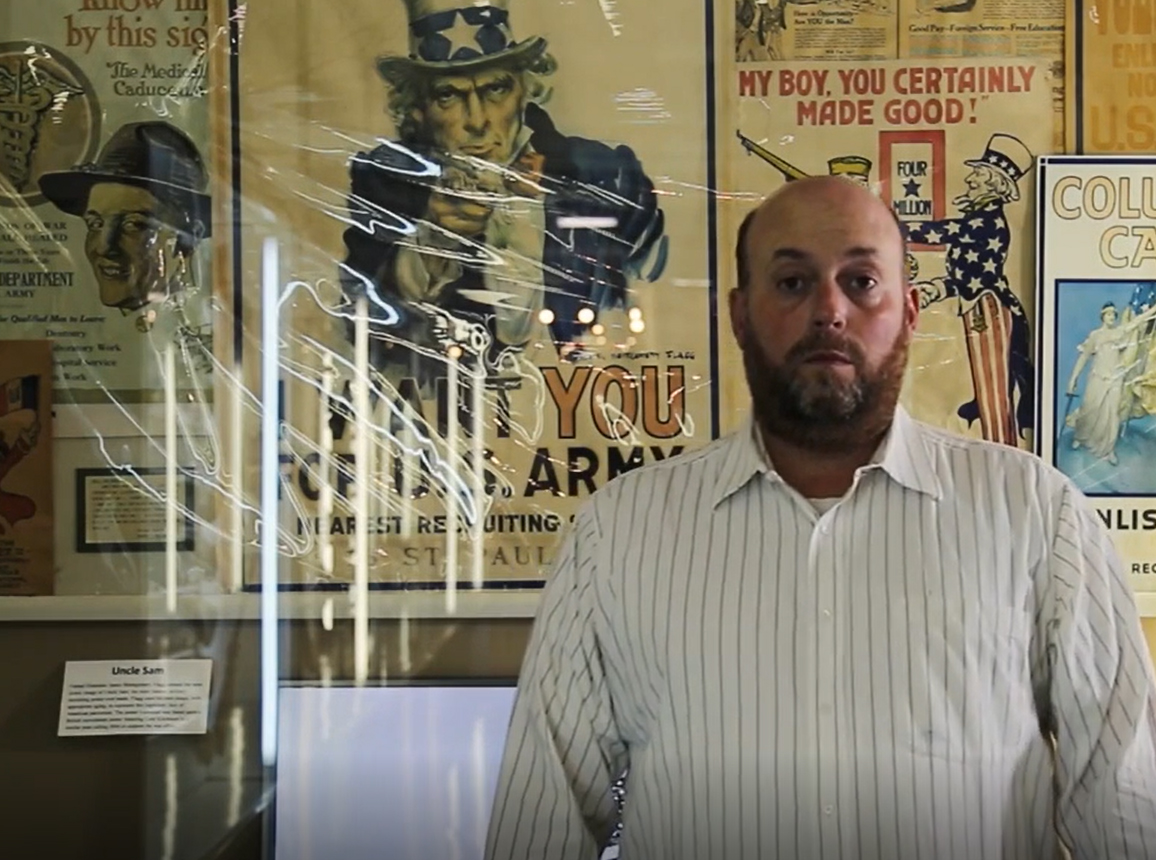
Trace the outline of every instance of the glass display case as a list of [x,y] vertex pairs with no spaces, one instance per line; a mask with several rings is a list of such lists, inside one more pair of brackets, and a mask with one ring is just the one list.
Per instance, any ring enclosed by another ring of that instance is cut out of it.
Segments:
[[912,415],[942,429],[1038,453],[1092,498],[1128,567],[1150,643],[1156,648],[1156,396],[1156,235],[1154,75],[1145,3],[900,0],[310,0],[43,0],[5,5],[0,58],[0,600],[2,771],[10,776],[0,819],[11,856],[199,858],[369,856],[395,836],[417,857],[480,857],[506,721],[531,622],[563,537],[585,500],[621,475],[690,452],[742,425],[749,399],[726,311],[739,223],[767,193],[806,176],[833,175],[866,185],[888,202],[910,237],[905,273],[919,291],[921,314],[901,401]]

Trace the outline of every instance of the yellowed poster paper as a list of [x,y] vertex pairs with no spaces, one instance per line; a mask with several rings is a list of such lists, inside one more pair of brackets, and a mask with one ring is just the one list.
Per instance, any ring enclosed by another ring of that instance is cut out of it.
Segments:
[[47,341],[0,340],[0,595],[41,595],[53,593],[54,576],[53,509],[52,398],[53,394],[51,344]]
[[597,5],[495,0],[487,6],[441,0],[358,0],[333,13],[319,6],[288,16],[267,3],[250,8],[240,60],[240,194],[246,217],[240,248],[248,281],[261,284],[262,258],[271,247],[281,275],[269,308],[279,304],[281,341],[274,365],[283,385],[279,539],[282,584],[293,589],[359,581],[386,588],[538,587],[578,504],[617,475],[707,442],[711,435],[712,310],[709,287],[706,45],[702,4],[681,0],[656,8],[643,0],[617,3],[611,15]]
[[[1042,65],[1016,58],[993,60],[925,61],[843,64],[778,64],[738,69],[733,80],[738,110],[719,127],[725,194],[720,209],[720,248],[732,248],[740,219],[765,195],[799,176],[835,174],[869,185],[891,204],[911,236],[908,272],[920,290],[922,311],[903,400],[915,416],[956,432],[1028,448],[1032,444],[1034,373],[1031,335],[1032,289],[1033,159],[1050,145],[1051,128],[1031,119],[1048,113],[1051,96]],[[741,380],[731,378],[723,395],[723,417],[741,414],[748,397]],[[737,362],[728,332],[722,334],[721,362]],[[719,296],[733,283],[733,269],[726,266]]]
[[1067,0],[1066,56],[1067,90],[1067,151],[1078,153],[1156,153],[1156,6],[1146,0],[1139,2],[1087,2],[1083,0]]
[[1041,342],[1040,456],[1070,477],[1091,502],[1113,536],[1136,591],[1156,594],[1156,173],[1156,157],[1068,156],[1043,159],[1039,164],[1038,228],[1039,250],[1038,275],[1039,327]]
[[[734,59],[740,63],[792,60],[840,60],[893,59],[897,56],[896,35],[897,7],[899,0],[802,0],[733,0]],[[720,10],[728,10],[726,3],[720,3]]]
[[[208,132],[206,50],[210,33],[207,0],[69,0],[65,2],[19,2],[5,5],[5,41],[0,47],[0,118],[5,134],[0,183],[0,323],[9,337],[47,338],[55,343],[57,400],[87,402],[160,400],[163,387],[161,353],[168,342],[195,354],[209,349],[207,256],[211,227],[207,150]],[[178,389],[195,390],[201,382],[192,368],[182,375]]]
[[1063,66],[1065,17],[1064,0],[899,0],[899,56],[906,59],[927,58],[933,59],[987,57],[1019,57],[1046,64],[1046,75],[1052,91],[1055,134],[1051,151],[1062,152],[1064,148],[1064,71]]

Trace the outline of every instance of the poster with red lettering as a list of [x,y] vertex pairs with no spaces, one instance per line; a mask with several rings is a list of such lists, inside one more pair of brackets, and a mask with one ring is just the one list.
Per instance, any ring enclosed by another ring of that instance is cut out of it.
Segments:
[[[1029,449],[1033,441],[1035,372],[1032,343],[1033,167],[1036,154],[1049,151],[1053,130],[1039,118],[1050,116],[1052,98],[1044,64],[1015,58],[948,62],[909,61],[844,64],[791,63],[738,68],[732,81],[735,109],[720,120],[720,177],[726,192],[720,207],[720,241],[731,245],[739,222],[758,200],[787,182],[809,175],[838,175],[869,186],[889,202],[909,233],[908,273],[920,294],[921,316],[902,398],[912,414],[930,423],[971,436]],[[747,392],[732,382],[721,414],[738,413]]]
[[[249,281],[259,284],[266,247],[278,257],[279,289],[281,347],[275,356],[283,400],[279,490],[281,585],[296,590],[364,583],[375,590],[438,590],[457,612],[457,593],[541,587],[578,506],[616,476],[708,442],[712,432],[712,301],[707,233],[710,175],[705,124],[709,94],[703,6],[695,0],[671,0],[658,16],[648,0],[621,0],[606,14],[598,5],[496,0],[485,5],[449,0],[348,0],[338,16],[323,4],[249,4],[237,78],[237,187],[243,213],[238,252]],[[262,573],[249,565],[245,584],[257,587]],[[250,349],[246,362],[269,357]]]

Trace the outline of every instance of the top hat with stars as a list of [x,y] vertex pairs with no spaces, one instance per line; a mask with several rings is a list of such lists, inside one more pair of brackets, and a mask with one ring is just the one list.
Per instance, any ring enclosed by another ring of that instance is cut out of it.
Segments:
[[509,20],[508,0],[489,0],[473,5],[466,0],[404,0],[409,22],[409,57],[387,56],[377,59],[377,70],[387,82],[415,69],[452,74],[474,72],[496,62],[533,59],[542,54],[546,47],[545,39],[535,36],[518,42],[514,37]]
[[1033,155],[1019,139],[1010,135],[997,133],[992,135],[982,156],[978,159],[964,161],[965,165],[972,167],[983,165],[996,169],[1016,184],[1031,168],[1033,161]]

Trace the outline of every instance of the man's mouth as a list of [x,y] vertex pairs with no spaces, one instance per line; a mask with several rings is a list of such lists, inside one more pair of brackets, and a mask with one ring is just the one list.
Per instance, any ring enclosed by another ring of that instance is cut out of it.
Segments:
[[128,267],[121,265],[110,263],[102,263],[97,263],[96,270],[103,277],[111,279],[125,279],[128,275]]
[[853,364],[851,358],[844,353],[833,350],[820,350],[807,354],[804,359],[804,363],[810,363],[830,365],[844,364],[849,365]]

